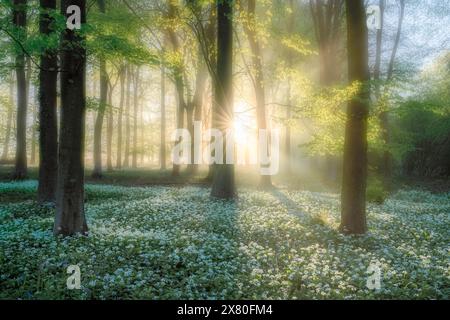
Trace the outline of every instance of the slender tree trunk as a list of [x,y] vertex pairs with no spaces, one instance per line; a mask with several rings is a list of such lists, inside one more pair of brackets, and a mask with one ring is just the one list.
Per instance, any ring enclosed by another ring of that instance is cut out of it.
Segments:
[[31,143],[31,148],[30,163],[34,165],[36,162],[36,143],[37,115],[36,116],[37,110],[37,103],[36,94],[33,95],[35,96],[34,100],[32,112],[32,122],[33,124],[31,130],[32,128]]
[[[288,84],[286,98],[287,103],[286,110],[286,119],[287,121],[286,126],[284,156],[285,156],[284,171],[287,175],[291,174],[291,130],[291,126],[289,122],[292,117],[292,102],[291,93],[292,89],[291,84],[291,76],[289,73],[288,78]],[[289,0],[289,7],[291,10],[290,16],[288,20],[288,33],[291,34],[294,32],[294,24],[295,20],[294,9],[294,0]],[[293,66],[293,59],[292,54],[289,50],[287,53],[287,65],[290,70]]]
[[[25,72],[25,57],[24,52],[19,52],[16,56],[16,66],[15,66],[17,82],[17,123],[16,127],[17,133],[16,139],[17,143],[16,148],[14,179],[21,180],[26,178],[27,174],[27,150],[26,146],[27,108],[27,84]],[[27,0],[13,0],[13,23],[21,34],[22,41],[26,36],[27,10]]]
[[[178,94],[177,97],[178,102],[177,115],[177,128],[179,129],[184,128],[184,116],[186,108],[186,104],[184,98],[184,85],[182,80],[182,76],[180,75],[179,71],[175,71],[175,84],[176,90]],[[174,163],[173,166],[172,171],[172,175],[176,177],[180,175],[180,169],[181,169],[180,165]],[[182,142],[180,137],[180,139],[174,143],[179,144]]]
[[187,103],[186,110],[186,121],[187,119],[186,126],[192,139],[191,142],[190,146],[191,154],[191,163],[189,163],[187,167],[187,171],[192,175],[195,171],[194,158],[194,145],[193,141],[194,135],[194,106],[192,102],[193,101],[191,101]]
[[236,193],[235,185],[234,164],[226,164],[225,160],[227,159],[226,144],[227,140],[225,134],[227,129],[230,128],[233,122],[232,83],[233,57],[233,1],[229,0],[227,1],[217,0],[218,29],[217,72],[217,80],[215,84],[215,104],[216,104],[213,123],[214,127],[221,130],[224,136],[224,164],[215,164],[214,175],[211,194],[214,197],[228,199],[235,197]]
[[124,161],[123,165],[126,169],[127,168],[129,167],[130,145],[131,141],[130,122],[130,112],[131,106],[130,102],[131,98],[131,85],[132,73],[132,69],[130,65],[128,65],[127,70],[127,82],[126,97],[126,101],[125,122],[126,120],[125,129],[125,146]]
[[368,33],[366,23],[366,16],[363,0],[346,0],[348,44],[348,52],[349,80],[351,84],[357,81],[361,83],[361,88],[355,97],[349,102],[347,116],[344,151],[344,161],[341,203],[341,220],[340,231],[346,234],[363,234],[367,231],[366,218],[366,204],[367,158],[367,129],[368,103],[370,95],[370,91],[368,82],[370,78],[368,64]]
[[[202,120],[204,97],[208,76],[208,71],[206,66],[200,57],[198,63],[198,68],[196,78],[196,86],[194,96],[192,102],[192,106],[191,115],[188,114],[188,119],[193,119],[190,125],[188,123],[190,133],[193,140],[194,134],[194,122],[201,122]],[[189,167],[189,171],[194,174],[198,172],[199,165],[194,163],[194,160]],[[195,145],[193,142],[191,145],[191,154],[194,155],[194,149]]]
[[[61,82],[61,116],[59,154],[59,162],[57,184],[56,207],[56,215],[54,229],[55,235],[70,236],[78,233],[87,234],[88,229],[84,212],[84,150],[86,94],[85,90],[86,70],[86,50],[83,46],[84,42],[83,35],[77,32],[66,29],[63,33],[62,37],[61,60],[62,65]],[[81,23],[86,24],[86,0],[62,0],[61,9],[61,14],[67,16],[66,12],[69,5],[77,5],[81,10]]]
[[133,100],[134,104],[133,113],[133,143],[132,162],[132,166],[133,168],[137,168],[138,143],[138,117],[139,97],[138,92],[140,76],[140,69],[137,67],[135,71],[134,78],[134,96]]
[[[247,35],[252,53],[252,62],[254,73],[253,78],[253,82],[256,100],[256,108],[258,131],[258,137],[261,130],[267,130],[266,110],[264,77],[263,68],[263,59],[260,46],[256,32],[256,0],[248,0],[248,9],[247,7],[248,21],[244,25],[244,29]],[[261,175],[259,185],[263,188],[270,188],[272,185],[271,176],[267,175]]]
[[[211,100],[211,109],[210,113],[211,113],[210,117],[208,117],[208,122],[210,122],[206,125],[207,129],[209,127],[213,127],[214,124],[216,111],[215,94],[214,92],[217,80],[217,78],[214,73],[212,77],[211,84],[211,90],[212,92],[210,100]],[[205,181],[212,184],[213,183],[215,174],[214,175],[215,167],[217,167],[213,164],[208,165],[208,173],[205,179]]]
[[140,165],[142,166],[144,165],[146,150],[145,141],[145,135],[144,116],[144,110],[145,104],[141,102],[140,107],[140,120],[139,124],[140,130],[140,147],[141,151],[140,156]]
[[161,131],[160,136],[161,140],[160,143],[160,162],[161,170],[166,170],[166,114],[166,87],[165,66],[161,64]]
[[[108,93],[108,76],[106,68],[106,62],[104,57],[100,57],[100,102],[94,129],[94,169],[92,175],[93,178],[102,178],[102,137],[103,125],[104,117],[106,109]],[[104,0],[97,0],[100,12],[104,15],[106,10]]]
[[[395,61],[397,54],[401,36],[404,17],[405,9],[405,0],[400,0],[400,11],[397,31],[393,49],[392,51],[387,73],[387,81],[391,80],[394,74],[394,69]],[[393,168],[392,159],[392,155],[389,149],[387,149],[386,149],[383,154],[382,168],[384,179],[385,186],[389,188],[392,175],[392,166]],[[379,116],[384,144],[388,148],[391,141],[390,137],[391,133],[390,134],[389,114],[388,110],[384,110]]]
[[[341,73],[339,67],[339,57],[338,53],[340,36],[341,24],[343,16],[343,0],[310,0],[310,4],[316,38],[319,49],[319,63],[320,84],[324,87],[329,87],[335,85],[339,82],[339,76]],[[327,154],[325,158],[325,166],[323,170],[324,176],[327,180],[334,181],[337,176],[337,172],[338,160],[334,154]]]
[[[186,103],[185,94],[185,83],[183,78],[184,74],[184,65],[176,65],[173,69],[174,82],[177,94],[177,129],[181,129],[184,128],[184,117],[185,113],[190,106]],[[181,54],[181,46],[177,35],[174,30],[170,29],[168,31],[168,39],[169,39],[174,53]],[[172,19],[176,18],[178,13],[173,1],[169,0],[169,12],[168,16]],[[180,165],[173,163],[172,176],[180,176]],[[179,145],[182,141],[181,136],[180,139],[174,143]]]
[[117,130],[117,157],[116,168],[121,170],[122,166],[122,147],[123,139],[122,135],[123,123],[123,114],[125,95],[125,81],[126,71],[125,66],[121,67],[119,78],[120,76],[120,99],[118,115]]
[[107,110],[107,142],[106,146],[107,152],[107,169],[108,173],[113,171],[112,156],[112,149],[113,131],[113,127],[114,115],[113,114],[114,112],[112,104],[113,87],[110,83],[109,87],[107,105],[108,103]]
[[[36,132],[36,105],[34,97],[33,99],[33,104],[31,110],[32,122],[30,130],[31,130],[31,135],[30,140],[31,144],[30,157],[30,164],[35,164],[35,158],[36,146],[35,142]],[[32,72],[31,59],[28,55],[26,58],[26,91],[27,103],[31,105],[30,101],[31,101],[30,97],[31,91],[31,80]]]
[[14,113],[13,111],[14,99],[14,76],[12,73],[11,77],[10,90],[10,102],[8,106],[7,117],[6,131],[4,143],[4,146],[1,158],[2,161],[7,161],[8,159],[9,148],[11,136],[12,126],[13,117]]

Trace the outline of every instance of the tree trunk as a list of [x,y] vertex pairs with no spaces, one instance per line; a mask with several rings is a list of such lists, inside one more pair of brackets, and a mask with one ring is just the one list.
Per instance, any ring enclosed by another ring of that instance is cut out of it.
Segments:
[[161,137],[160,146],[160,162],[161,170],[166,170],[166,87],[165,70],[165,66],[161,64],[161,128],[160,139]]
[[[19,180],[25,179],[27,175],[27,150],[26,146],[27,114],[27,85],[25,71],[25,54],[21,50],[16,56],[16,66],[15,66],[17,82],[17,123],[16,128],[17,132],[16,143],[15,169],[13,174],[13,178]],[[20,38],[23,40],[26,36],[27,10],[26,11],[27,1],[25,0],[13,0],[13,23],[20,33]]]
[[36,165],[36,140],[37,120],[37,103],[36,94],[33,95],[35,96],[34,100],[32,112],[32,125],[31,144],[31,148],[30,163],[34,165],[35,163]]
[[[290,175],[292,170],[291,165],[291,126],[289,122],[292,117],[292,102],[291,93],[292,89],[291,82],[292,82],[290,73],[288,76],[288,82],[286,98],[287,103],[286,110],[286,121],[287,119],[286,127],[284,153],[285,161],[283,170],[286,175]],[[288,34],[292,34],[294,31],[294,24],[295,20],[294,9],[294,0],[289,0],[289,7],[291,10],[290,16],[288,20]],[[286,58],[288,68],[292,70],[293,64],[293,57],[291,52],[289,51]]]
[[126,124],[124,125],[126,126],[125,131],[125,146],[124,161],[123,166],[126,168],[130,167],[129,166],[130,144],[131,142],[130,127],[130,112],[131,106],[130,102],[131,98],[131,85],[132,73],[132,69],[130,65],[128,65],[127,68],[127,74],[126,97],[126,101],[125,120]]
[[[310,6],[314,24],[314,28],[319,50],[319,66],[320,84],[324,87],[329,87],[335,85],[339,82],[341,73],[338,53],[341,25],[343,14],[343,0],[310,0]],[[327,154],[325,158],[325,166],[323,170],[324,176],[326,180],[334,181],[337,176],[337,168],[338,160],[335,155]]]
[[215,84],[215,111],[213,117],[213,123],[214,127],[221,130],[224,137],[224,159],[224,164],[215,164],[214,175],[211,195],[218,198],[229,199],[234,198],[236,194],[235,185],[234,164],[226,164],[226,144],[227,140],[225,134],[227,129],[230,128],[233,121],[232,85],[233,55],[233,1],[229,0],[227,1],[217,0],[218,33],[217,68],[217,80]]
[[[88,230],[84,212],[84,149],[86,94],[85,90],[86,50],[83,46],[85,40],[80,33],[66,29],[62,36],[61,61],[62,65],[61,82],[61,115],[58,176],[57,182],[56,211],[54,230],[55,235],[69,236],[80,233],[86,235]],[[86,24],[86,0],[62,0],[61,9],[61,14],[65,16],[68,6],[77,5],[81,10],[81,22]]]
[[[208,77],[208,70],[201,56],[199,48],[198,70],[196,76],[196,84],[194,96],[191,103],[191,117],[188,113],[188,119],[190,118],[194,120],[189,124],[188,124],[192,139],[194,138],[194,122],[202,122],[203,106],[203,100],[206,88]],[[189,167],[189,171],[193,174],[198,172],[199,165],[193,161]],[[195,145],[193,142],[191,145],[191,152],[192,158],[194,155],[194,149]],[[194,158],[191,159],[195,160]]]
[[113,171],[112,156],[112,151],[113,129],[113,123],[114,119],[113,112],[114,112],[112,104],[113,87],[110,83],[109,85],[107,105],[107,109],[108,112],[107,117],[107,142],[106,146],[107,150],[107,169],[108,173]]
[[7,161],[8,159],[9,148],[11,136],[12,126],[13,117],[14,113],[13,111],[14,99],[14,77],[12,73],[11,77],[10,90],[10,102],[8,106],[7,117],[6,131],[4,143],[4,147],[2,153],[1,160],[3,161]]
[[123,123],[123,114],[125,95],[125,82],[126,70],[125,66],[122,66],[120,72],[119,76],[120,78],[120,99],[118,115],[117,130],[117,157],[116,168],[121,170],[122,166],[122,147],[123,139],[122,135]]
[[[182,76],[180,75],[179,71],[175,71],[175,85],[177,93],[178,106],[177,109],[177,129],[182,129],[184,126],[184,116],[186,108],[186,105],[184,97],[184,85],[182,80]],[[180,175],[180,165],[174,163],[173,166],[172,171],[172,175],[176,177]],[[179,140],[174,143],[176,144],[180,144],[181,142],[181,137]]]
[[[57,54],[56,50],[48,50],[41,55],[41,64],[39,76],[39,102],[40,106],[39,113],[39,154],[40,158],[39,169],[39,175],[38,198],[39,202],[55,202],[55,196],[57,177],[57,159],[58,155],[57,126],[57,77],[58,69]],[[52,26],[54,19],[50,11],[56,9],[56,0],[41,0],[40,4],[42,11],[40,17],[40,33],[47,35],[53,33]]]
[[[394,72],[394,66],[397,53],[400,41],[401,36],[404,17],[405,9],[405,0],[400,0],[400,12],[397,31],[391,56],[388,68],[387,81],[389,81],[393,78]],[[385,186],[389,188],[390,186],[390,181],[392,177],[392,155],[389,149],[383,152],[382,168],[384,179]],[[390,140],[389,115],[388,110],[384,110],[379,116],[381,127],[384,145],[388,148],[390,144]]]
[[[263,66],[263,59],[260,46],[256,32],[256,0],[248,0],[248,7],[247,11],[248,15],[248,19],[247,23],[244,23],[244,29],[247,35],[249,41],[252,54],[252,62],[254,73],[252,78],[253,82],[256,100],[256,108],[258,131],[258,137],[261,130],[267,130],[266,110],[264,77]],[[261,175],[259,185],[262,188],[270,188],[272,185],[271,176],[267,175]],[[260,147],[258,143],[258,148]]]
[[[102,178],[102,138],[103,124],[106,107],[107,103],[108,91],[108,76],[106,68],[106,63],[105,58],[101,56],[100,59],[100,99],[99,108],[96,119],[94,131],[94,169],[92,175],[93,178]],[[100,12],[104,15],[106,10],[104,0],[97,0]]]
[[342,193],[341,198],[341,220],[340,231],[346,234],[363,234],[367,231],[366,218],[366,204],[367,158],[367,129],[368,103],[370,95],[370,91],[368,82],[370,79],[368,65],[368,33],[366,23],[366,16],[363,0],[346,0],[348,44],[348,66],[349,82],[353,83],[357,81],[361,83],[361,88],[354,98],[349,102],[347,114],[347,119],[345,136]]
[[140,147],[141,151],[140,156],[140,165],[143,166],[144,166],[145,156],[146,152],[145,141],[145,135],[144,116],[144,112],[145,104],[141,102],[140,107],[140,121],[139,125],[140,129]]
[[[36,140],[35,142],[36,134],[36,100],[35,89],[34,91],[33,104],[31,110],[32,123],[30,128],[31,132],[30,142],[31,142],[30,160],[30,164],[35,164],[36,158]],[[31,101],[30,97],[31,89],[31,79],[32,73],[31,58],[27,55],[26,62],[26,90],[27,104]]]
[[138,92],[140,73],[140,69],[137,67],[135,71],[134,78],[134,96],[133,100],[134,104],[133,113],[133,143],[132,162],[132,166],[133,168],[137,168],[138,143],[138,117],[139,97]]

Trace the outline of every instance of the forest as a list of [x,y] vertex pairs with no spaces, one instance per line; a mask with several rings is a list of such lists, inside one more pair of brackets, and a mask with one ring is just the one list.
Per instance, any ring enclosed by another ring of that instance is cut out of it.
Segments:
[[224,300],[319,300],[402,299],[449,300],[450,296],[450,3],[445,0],[0,0],[0,300],[171,300],[175,299]]

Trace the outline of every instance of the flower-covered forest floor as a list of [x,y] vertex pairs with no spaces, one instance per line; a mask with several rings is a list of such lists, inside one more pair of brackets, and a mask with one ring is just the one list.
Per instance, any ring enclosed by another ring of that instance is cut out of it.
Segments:
[[[337,231],[339,222],[339,195],[332,193],[319,193],[281,189],[265,192],[250,188],[239,188],[239,197],[234,203],[210,199],[209,188],[198,186],[167,186],[133,187],[101,185],[86,185],[86,212],[90,235],[56,240],[52,234],[54,209],[36,203],[36,181],[0,184],[0,299],[261,299],[450,299],[449,249],[450,239],[450,193],[433,194],[423,191],[399,190],[382,205],[368,204],[368,223],[370,232],[366,236],[351,237],[342,235]],[[68,265],[79,265],[81,274],[81,290],[67,290]],[[371,264],[380,267],[381,289],[367,289],[368,269]]]

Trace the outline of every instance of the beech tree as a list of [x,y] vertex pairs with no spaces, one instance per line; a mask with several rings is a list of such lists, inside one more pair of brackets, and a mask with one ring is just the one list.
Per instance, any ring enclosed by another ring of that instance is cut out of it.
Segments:
[[[260,130],[267,130],[266,102],[266,98],[263,65],[264,64],[261,46],[258,37],[256,29],[256,0],[247,0],[247,8],[246,12],[247,16],[244,22],[244,30],[247,36],[249,42],[252,55],[252,71],[251,78],[254,89],[256,100],[256,107],[258,134],[259,135]],[[260,175],[260,187],[267,188],[272,186],[271,177],[268,175]]]
[[[86,69],[86,50],[84,46],[84,35],[78,30],[65,29],[62,34],[61,51],[61,112],[59,154],[56,202],[56,215],[54,229],[55,235],[71,236],[78,233],[86,234],[88,230],[84,210],[84,153],[85,123],[86,95],[85,89]],[[81,11],[81,25],[86,24],[86,0],[62,0],[61,7],[61,13],[67,17],[67,8],[72,5],[78,6]]]
[[[100,99],[99,108],[96,119],[94,133],[94,169],[92,175],[95,178],[102,178],[102,134],[104,118],[107,104],[108,94],[108,76],[106,68],[106,62],[104,57],[100,53]],[[97,2],[101,13],[105,15],[106,9],[105,0],[98,0]]]
[[224,138],[223,149],[223,164],[215,164],[211,196],[219,198],[230,199],[234,197],[236,192],[235,187],[234,165],[226,163],[227,150],[226,149],[226,130],[231,127],[233,120],[232,77],[233,65],[233,0],[217,0],[217,17],[218,21],[217,36],[217,70],[216,72],[217,78],[215,82],[215,102],[213,116],[213,127],[222,131]]
[[167,155],[166,146],[166,79],[165,68],[164,64],[161,64],[161,80],[160,87],[161,85],[160,91],[161,95],[160,99],[161,109],[160,113],[161,117],[160,136],[160,166],[161,170],[166,170],[166,153]]
[[14,113],[13,107],[14,101],[14,73],[12,72],[10,76],[10,81],[9,86],[10,90],[9,97],[9,103],[7,104],[6,129],[3,147],[2,155],[0,161],[5,162],[9,161],[8,160],[10,140],[11,140],[12,125]]
[[369,83],[370,78],[368,64],[368,34],[365,9],[363,0],[346,0],[347,24],[348,68],[349,83],[358,82],[360,86],[357,93],[348,104],[345,134],[343,173],[341,200],[341,220],[340,231],[346,234],[363,234],[367,231],[366,218],[366,195],[367,173],[367,130],[368,104],[370,96]]
[[[16,144],[15,167],[13,175],[13,178],[19,180],[25,179],[27,175],[27,163],[26,140],[27,108],[27,84],[25,72],[25,53],[22,48],[18,48],[15,59],[15,67],[17,86],[17,113],[16,136]],[[26,38],[27,10],[27,0],[14,0],[12,13],[13,17],[13,23],[16,28],[19,40],[22,41]]]
[[125,65],[122,65],[119,70],[120,90],[120,98],[118,114],[117,127],[117,157],[116,168],[121,170],[122,166],[122,159],[123,131],[123,118],[125,98],[125,85],[126,69]]
[[[38,196],[38,200],[42,202],[51,202],[55,201],[55,197],[57,173],[57,116],[56,112],[57,100],[57,55],[56,48],[49,48],[42,52],[39,75],[39,122],[40,126],[39,135],[40,158]],[[56,0],[40,0],[41,9],[40,16],[40,31],[43,35],[50,36],[54,31],[53,29],[54,19],[50,12],[56,9]]]

